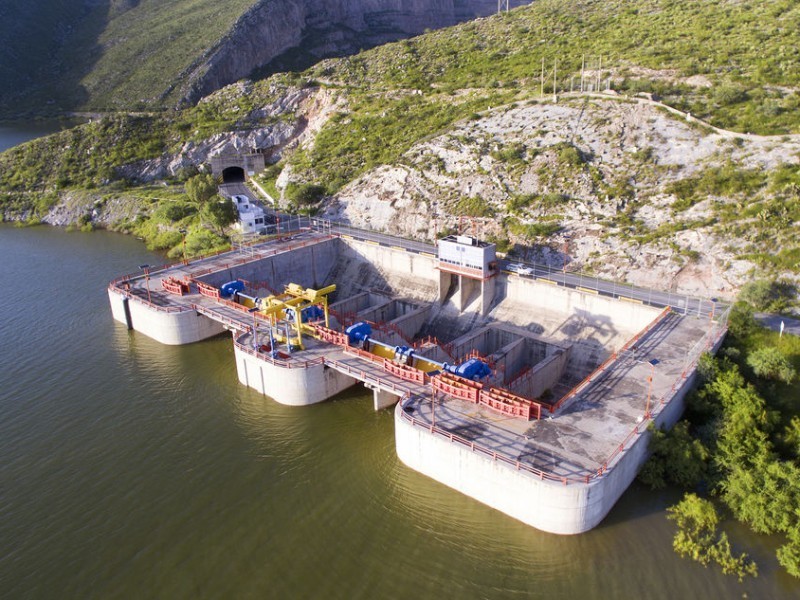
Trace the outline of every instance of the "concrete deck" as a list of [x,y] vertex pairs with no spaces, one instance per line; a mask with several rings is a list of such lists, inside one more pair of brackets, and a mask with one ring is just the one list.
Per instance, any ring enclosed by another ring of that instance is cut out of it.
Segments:
[[[578,394],[570,403],[552,417],[530,422],[504,416],[479,405],[450,397],[439,396],[434,405],[430,397],[416,397],[405,403],[405,409],[418,421],[438,428],[482,447],[556,476],[577,479],[600,470],[638,424],[643,422],[648,400],[648,377],[653,374],[652,388],[650,392],[651,413],[657,414],[661,407],[661,399],[669,396],[687,368],[687,352],[703,338],[709,326],[708,318],[686,317],[671,313],[630,351],[625,354]],[[654,367],[649,364],[651,358],[660,361]]]

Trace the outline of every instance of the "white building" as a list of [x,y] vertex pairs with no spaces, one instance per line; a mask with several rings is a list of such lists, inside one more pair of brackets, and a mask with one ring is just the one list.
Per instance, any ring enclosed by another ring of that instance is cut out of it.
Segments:
[[234,195],[231,199],[238,211],[239,219],[236,226],[243,234],[256,233],[262,232],[265,228],[265,212],[261,207],[251,202],[247,196],[243,195]]

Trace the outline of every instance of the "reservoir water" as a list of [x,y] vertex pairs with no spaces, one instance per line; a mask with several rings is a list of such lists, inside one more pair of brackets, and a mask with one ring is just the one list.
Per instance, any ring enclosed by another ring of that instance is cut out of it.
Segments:
[[75,125],[81,122],[80,120],[68,119],[51,119],[49,120],[40,120],[24,122],[0,122],[0,152],[30,140],[50,134]]
[[541,533],[406,468],[395,456],[392,412],[373,412],[371,396],[358,387],[324,404],[302,408],[284,407],[237,383],[230,339],[226,336],[184,347],[163,346],[112,321],[106,294],[107,281],[144,263],[162,262],[133,238],[109,233],[70,233],[54,228],[18,228],[0,224],[0,370],[0,579],[3,598],[280,598],[533,598],[584,599],[799,598],[800,582],[781,571],[773,557],[777,539],[755,535],[728,525],[736,549],[746,549],[760,564],[760,577],[739,584],[736,579],[677,557],[670,547],[674,531],[663,510],[677,499],[677,492],[653,493],[633,485],[599,528],[580,536],[564,537]]

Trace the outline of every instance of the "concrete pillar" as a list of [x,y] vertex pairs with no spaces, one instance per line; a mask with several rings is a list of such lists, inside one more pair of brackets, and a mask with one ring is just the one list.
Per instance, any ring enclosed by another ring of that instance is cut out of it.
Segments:
[[452,281],[453,275],[450,273],[439,269],[439,302],[444,303],[450,288]]
[[375,411],[390,407],[397,403],[400,398],[392,393],[375,388],[373,389],[374,407]]
[[481,316],[486,315],[491,307],[495,295],[496,279],[497,278],[493,277],[482,281],[481,286]]

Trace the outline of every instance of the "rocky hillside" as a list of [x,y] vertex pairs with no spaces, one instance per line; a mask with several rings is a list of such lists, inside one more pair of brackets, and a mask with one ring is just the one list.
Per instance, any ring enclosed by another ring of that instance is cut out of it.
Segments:
[[[66,110],[102,111],[159,109],[195,101],[221,87],[257,72],[273,72],[282,65],[311,64],[322,57],[336,56],[496,12],[498,4],[493,0],[228,0],[221,2],[210,0],[81,0],[71,3],[60,0],[10,0],[0,8],[0,73],[5,84],[0,91],[0,117],[34,113],[56,113]],[[524,4],[524,0],[514,0],[512,6]]]
[[651,102],[594,97],[566,97],[557,102],[518,102],[484,112],[480,118],[459,122],[449,130],[413,146],[396,164],[375,168],[341,190],[323,206],[325,217],[412,237],[431,239],[439,232],[461,230],[493,239],[520,256],[559,268],[576,269],[642,285],[693,294],[729,296],[762,267],[777,267],[777,272],[797,272],[797,237],[800,220],[800,135],[783,138],[730,136],[661,110]]
[[[541,0],[528,7],[374,49],[352,57],[322,61],[303,74],[279,75],[258,82],[240,81],[202,99],[196,106],[173,114],[110,117],[0,154],[0,205],[5,219],[111,225],[147,238],[154,247],[170,248],[181,240],[176,228],[202,229],[201,209],[186,202],[181,182],[208,163],[212,154],[233,149],[262,149],[271,165],[259,183],[288,207],[420,239],[459,230],[494,239],[502,250],[549,264],[686,293],[729,297],[746,279],[765,274],[796,278],[800,273],[797,228],[800,221],[800,59],[797,28],[785,25],[800,20],[800,7],[783,0],[764,3],[642,0]],[[569,43],[592,50],[615,49],[615,60],[557,48]],[[712,23],[728,32],[725,36],[704,35]],[[763,56],[783,56],[782,61],[765,61]],[[646,36],[650,46],[631,42]]]

